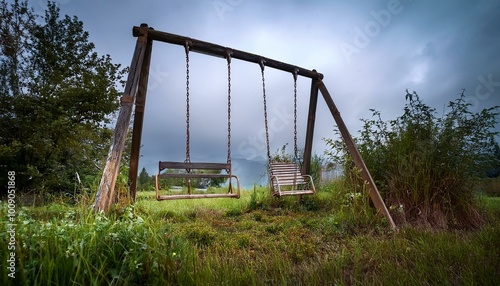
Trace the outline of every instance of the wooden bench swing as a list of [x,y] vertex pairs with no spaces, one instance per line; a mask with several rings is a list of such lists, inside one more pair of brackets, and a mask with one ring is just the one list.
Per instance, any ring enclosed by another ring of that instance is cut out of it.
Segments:
[[269,133],[267,114],[267,104],[264,73],[265,61],[261,60],[260,65],[261,69],[263,93],[264,111],[265,131],[266,135],[267,159],[270,187],[272,195],[279,197],[283,196],[306,195],[311,195],[316,193],[313,180],[311,176],[307,174],[303,175],[300,167],[298,161],[297,132],[297,83],[298,71],[296,68],[293,72],[294,86],[294,158],[292,162],[273,162],[270,152]]
[[[185,42],[186,62],[186,160],[183,162],[159,162],[159,171],[155,178],[156,200],[163,200],[189,199],[210,198],[224,198],[222,197],[236,198],[240,198],[240,184],[239,179],[236,175],[232,174],[231,161],[231,65],[231,54],[228,52],[226,56],[228,73],[228,103],[227,114],[228,124],[227,163],[221,163],[191,162],[190,157],[190,116],[189,93],[189,52],[190,48],[188,40]],[[214,194],[200,193],[194,194],[192,190],[191,180],[195,178],[200,179],[214,179],[219,178],[228,179],[228,193],[218,193]],[[161,189],[160,178],[180,178],[185,179],[185,183],[187,188],[187,194],[179,194],[163,195],[160,193]],[[184,172],[169,173],[162,172],[166,170],[180,170]],[[233,191],[232,180],[234,178],[237,184],[236,188],[236,192]],[[196,173],[195,170],[200,170],[209,171],[209,173]]]

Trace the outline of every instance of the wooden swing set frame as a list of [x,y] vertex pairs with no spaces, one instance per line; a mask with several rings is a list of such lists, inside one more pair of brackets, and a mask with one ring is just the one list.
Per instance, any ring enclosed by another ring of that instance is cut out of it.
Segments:
[[129,169],[129,177],[130,197],[135,200],[143,122],[153,40],[183,46],[189,41],[190,51],[223,58],[230,52],[231,58],[258,64],[264,63],[268,67],[296,74],[300,76],[311,78],[311,85],[303,161],[301,168],[301,174],[309,174],[311,169],[312,147],[318,97],[318,92],[320,91],[346,145],[355,165],[360,170],[361,178],[368,183],[370,198],[378,212],[386,218],[391,228],[396,229],[396,226],[351,136],[332,98],[323,81],[323,75],[315,70],[309,70],[258,55],[186,37],[155,30],[151,28],[146,24],[141,24],[140,27],[134,26],[132,31],[137,40],[123,96],[121,98],[121,104],[107,160],[96,196],[94,207],[95,212],[108,211],[115,196],[115,186],[131,118],[134,110],[134,121],[132,129],[132,142]]

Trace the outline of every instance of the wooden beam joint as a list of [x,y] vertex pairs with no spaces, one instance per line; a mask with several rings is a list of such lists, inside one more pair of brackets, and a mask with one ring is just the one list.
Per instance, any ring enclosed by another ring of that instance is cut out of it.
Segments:
[[134,97],[132,96],[122,96],[120,99],[120,101],[122,105],[124,104],[133,103],[134,101]]

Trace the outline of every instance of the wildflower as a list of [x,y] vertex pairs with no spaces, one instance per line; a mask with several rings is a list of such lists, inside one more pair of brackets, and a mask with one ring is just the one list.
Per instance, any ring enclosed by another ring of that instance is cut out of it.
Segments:
[[109,233],[109,237],[113,240],[118,240],[118,234],[116,233]]

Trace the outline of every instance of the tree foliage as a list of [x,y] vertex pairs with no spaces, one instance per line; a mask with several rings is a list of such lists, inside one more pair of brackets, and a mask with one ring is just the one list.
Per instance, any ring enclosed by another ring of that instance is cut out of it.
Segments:
[[110,120],[110,115],[117,109],[119,93],[117,85],[125,72],[118,64],[113,64],[109,55],[100,56],[94,51],[95,47],[89,40],[89,36],[76,16],[60,16],[60,10],[54,2],[49,2],[44,15],[37,21],[33,10],[29,8],[27,1],[15,1],[11,5],[3,0],[0,3],[0,31],[1,35],[0,50],[0,100],[1,104],[0,127],[0,151],[1,173],[9,169],[17,172],[16,182],[19,190],[39,190],[62,191],[73,188],[75,171],[83,177],[95,175],[107,150],[111,131],[105,126]]
[[[498,145],[495,140],[497,134],[494,130],[497,120],[499,107],[487,108],[476,114],[470,111],[470,104],[465,101],[465,91],[461,92],[459,98],[448,103],[448,111],[441,117],[437,117],[435,110],[424,103],[415,92],[406,94],[407,103],[404,108],[404,113],[396,120],[382,121],[380,112],[372,109],[373,119],[362,119],[364,125],[356,141],[359,150],[372,176],[397,220],[401,223],[424,224],[439,228],[476,226],[482,221],[476,207],[474,192],[477,181],[499,166],[498,155]],[[351,164],[343,141],[328,139],[327,143],[331,148],[329,157],[345,165],[347,173],[351,171]]]
[[153,186],[154,182],[153,177],[150,176],[144,166],[139,174],[137,181],[137,189],[143,191],[141,190],[146,190],[151,186]]

